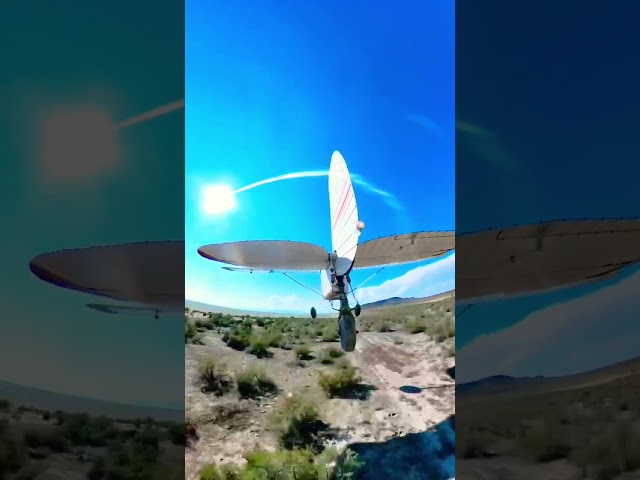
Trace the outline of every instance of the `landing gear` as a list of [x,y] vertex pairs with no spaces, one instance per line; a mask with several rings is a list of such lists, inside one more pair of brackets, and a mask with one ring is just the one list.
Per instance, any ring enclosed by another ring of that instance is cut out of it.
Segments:
[[157,310],[155,313],[155,314],[154,318],[157,319],[159,319],[159,314]]
[[317,312],[315,308],[316,307],[311,307],[310,313],[312,318],[315,319],[317,316]]
[[355,305],[354,312],[354,313],[356,317],[359,317],[361,313],[361,307],[359,303]]
[[341,314],[338,321],[341,346],[345,352],[353,352],[356,344],[356,324],[355,319],[351,313],[345,313]]
[[357,332],[356,331],[356,322],[349,304],[346,289],[345,278],[349,283],[349,276],[336,276],[336,285],[339,293],[340,307],[338,321],[338,328],[342,350],[346,352],[353,352],[355,348]]

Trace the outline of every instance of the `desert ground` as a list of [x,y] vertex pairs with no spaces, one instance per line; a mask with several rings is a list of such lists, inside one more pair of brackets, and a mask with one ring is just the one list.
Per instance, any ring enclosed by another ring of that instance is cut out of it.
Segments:
[[35,479],[40,480],[96,480],[103,479],[178,480],[184,478],[184,468],[182,458],[185,440],[184,425],[170,422],[156,422],[151,419],[129,420],[113,420],[106,417],[94,417],[84,414],[54,412],[23,406],[15,406],[6,400],[0,400],[0,479],[19,480]]
[[189,480],[204,479],[258,478],[256,471],[261,470],[259,478],[306,479],[348,478],[361,479],[447,479],[453,477],[455,440],[454,427],[455,400],[454,381],[448,373],[455,363],[454,297],[450,295],[427,303],[395,306],[363,311],[358,320],[360,332],[355,352],[346,354],[339,347],[336,319],[232,317],[226,314],[207,314],[188,311],[185,320],[185,397],[187,423],[190,436],[185,454],[185,478]]
[[623,480],[640,478],[640,358],[582,374],[566,377],[527,379],[499,392],[481,391],[457,396],[459,413],[457,473],[460,478],[481,480],[490,479],[558,480],[563,479]]

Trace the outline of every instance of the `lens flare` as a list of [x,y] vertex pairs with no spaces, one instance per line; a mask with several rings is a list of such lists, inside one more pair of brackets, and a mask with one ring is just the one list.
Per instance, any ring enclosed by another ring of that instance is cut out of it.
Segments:
[[185,104],[184,98],[161,106],[134,116],[115,125],[115,130],[119,130],[138,124],[154,119],[171,112],[184,108]]
[[[250,190],[257,187],[268,184],[286,180],[304,178],[328,176],[329,170],[315,170],[313,171],[295,172],[273,177],[256,182],[235,190],[235,194]],[[400,201],[391,193],[381,189],[375,186],[366,180],[361,175],[355,174],[351,174],[351,178],[354,183],[361,186],[367,191],[378,196],[382,197],[385,202],[392,208],[398,210],[405,210]]]

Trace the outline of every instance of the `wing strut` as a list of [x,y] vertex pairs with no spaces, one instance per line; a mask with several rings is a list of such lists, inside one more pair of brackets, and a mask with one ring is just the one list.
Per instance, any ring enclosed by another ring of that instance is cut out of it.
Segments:
[[455,318],[457,319],[459,318],[470,309],[474,306],[476,305],[474,304],[467,304],[469,305],[464,305],[459,314],[458,311],[458,307],[456,307],[456,314]]
[[296,283],[304,288],[305,288],[315,293],[324,299],[323,295],[321,293],[306,285],[305,285],[291,276],[286,273],[287,272],[282,272],[282,274]]
[[366,283],[373,278],[383,270],[387,267],[385,266],[383,266],[372,275],[358,285],[356,288],[352,289],[352,292],[354,292],[358,289],[360,288]]

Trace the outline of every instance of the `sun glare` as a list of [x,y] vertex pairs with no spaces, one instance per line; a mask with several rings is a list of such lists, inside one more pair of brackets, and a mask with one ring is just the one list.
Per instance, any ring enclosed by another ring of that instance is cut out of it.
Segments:
[[54,112],[47,118],[43,125],[43,135],[41,145],[41,167],[50,180],[59,181],[77,180],[99,174],[118,165],[120,161],[120,150],[114,131],[112,122],[107,113],[98,109],[86,107],[67,110],[62,109]]
[[204,188],[203,195],[203,210],[206,215],[218,215],[233,210],[237,204],[233,189],[227,185],[211,185]]

